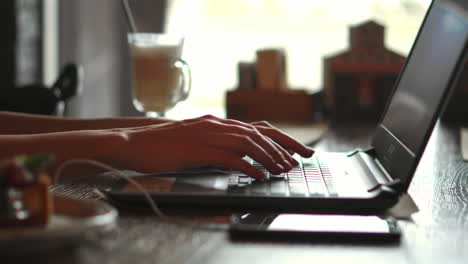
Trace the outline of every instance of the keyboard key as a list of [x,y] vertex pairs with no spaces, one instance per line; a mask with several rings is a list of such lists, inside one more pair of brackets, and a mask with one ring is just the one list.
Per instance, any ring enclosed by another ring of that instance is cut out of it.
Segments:
[[318,168],[309,167],[305,167],[303,170],[304,172],[311,173],[321,173],[320,169]]
[[270,193],[272,194],[281,195],[285,195],[287,192],[287,183],[286,181],[278,180],[271,180],[269,183]]
[[286,179],[287,175],[288,174],[282,173],[277,175],[273,174],[270,173],[269,176],[271,179],[284,179],[282,180]]
[[316,159],[317,158],[313,156],[310,158],[302,158],[302,162],[303,166],[318,166]]
[[229,178],[228,181],[228,186],[237,186],[237,179],[235,179]]
[[321,181],[308,181],[307,184],[309,191],[310,194],[325,196],[327,193],[327,191],[323,182]]
[[304,180],[302,179],[289,179],[288,181],[288,185],[295,184],[305,185],[304,184]]
[[303,170],[302,168],[294,168],[287,173],[289,174],[300,173],[301,174]]
[[233,186],[228,188],[228,194],[237,195],[246,195],[250,193],[248,189],[244,187]]
[[293,177],[300,178],[298,177],[303,177],[303,173],[301,172],[288,172],[287,174],[288,178]]
[[269,192],[268,184],[266,183],[259,182],[257,183],[252,184],[250,189],[251,189],[252,194],[263,195],[267,195]]
[[251,179],[248,177],[239,177],[238,179],[238,183],[241,184],[246,184],[246,185],[251,183]]
[[307,195],[307,190],[306,185],[302,184],[294,184],[292,183],[288,185],[290,194],[297,196],[298,195]]

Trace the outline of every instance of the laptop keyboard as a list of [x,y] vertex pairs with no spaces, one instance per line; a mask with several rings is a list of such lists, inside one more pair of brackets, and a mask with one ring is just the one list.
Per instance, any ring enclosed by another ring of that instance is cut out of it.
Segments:
[[278,175],[274,175],[270,173],[258,163],[248,158],[252,165],[263,172],[268,176],[266,180],[255,180],[244,174],[240,173],[234,173],[229,176],[228,185],[229,183],[228,193],[235,194],[251,195],[270,196],[285,196],[308,197],[317,197],[336,196],[336,190],[334,186],[334,179],[325,161],[319,159],[315,156],[308,158],[294,157],[301,163],[289,172]]

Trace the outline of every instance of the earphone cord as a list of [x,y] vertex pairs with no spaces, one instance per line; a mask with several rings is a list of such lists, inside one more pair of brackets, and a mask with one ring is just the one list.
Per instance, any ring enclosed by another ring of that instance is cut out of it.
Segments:
[[116,176],[125,180],[131,184],[143,194],[151,209],[153,213],[157,216],[162,220],[170,223],[183,224],[198,225],[204,221],[198,221],[177,219],[169,216],[162,212],[148,192],[142,185],[130,177],[125,174],[121,171],[106,164],[95,160],[85,159],[72,159],[63,162],[57,169],[52,179],[54,184],[58,183],[59,178],[63,176],[63,170],[70,165],[75,164],[86,164],[95,166],[108,171],[115,176]]

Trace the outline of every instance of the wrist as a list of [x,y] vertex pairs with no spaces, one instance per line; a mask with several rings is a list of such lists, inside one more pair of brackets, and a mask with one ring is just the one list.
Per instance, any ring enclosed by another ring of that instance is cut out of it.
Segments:
[[[89,131],[83,131],[68,133],[56,133],[60,135],[52,142],[48,148],[39,148],[45,150],[39,152],[49,152],[54,153],[56,157],[55,162],[47,169],[52,177],[60,165],[67,161],[79,159],[100,161],[114,167],[118,167],[116,163],[111,162],[112,158],[120,153],[126,144],[127,140],[126,134],[117,130],[91,130]],[[77,163],[72,165],[67,166],[62,172],[68,177],[96,174],[105,171],[90,164],[81,163]]]

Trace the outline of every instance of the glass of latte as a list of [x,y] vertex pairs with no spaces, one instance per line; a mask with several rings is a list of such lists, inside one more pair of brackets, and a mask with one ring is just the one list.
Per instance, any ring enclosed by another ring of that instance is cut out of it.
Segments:
[[166,111],[174,107],[177,103],[186,99],[190,93],[191,85],[191,75],[189,66],[181,57],[184,39],[181,37],[163,34],[147,33],[129,33],[128,36],[132,61],[133,85],[133,104],[138,111],[143,112],[149,117],[164,116]]

